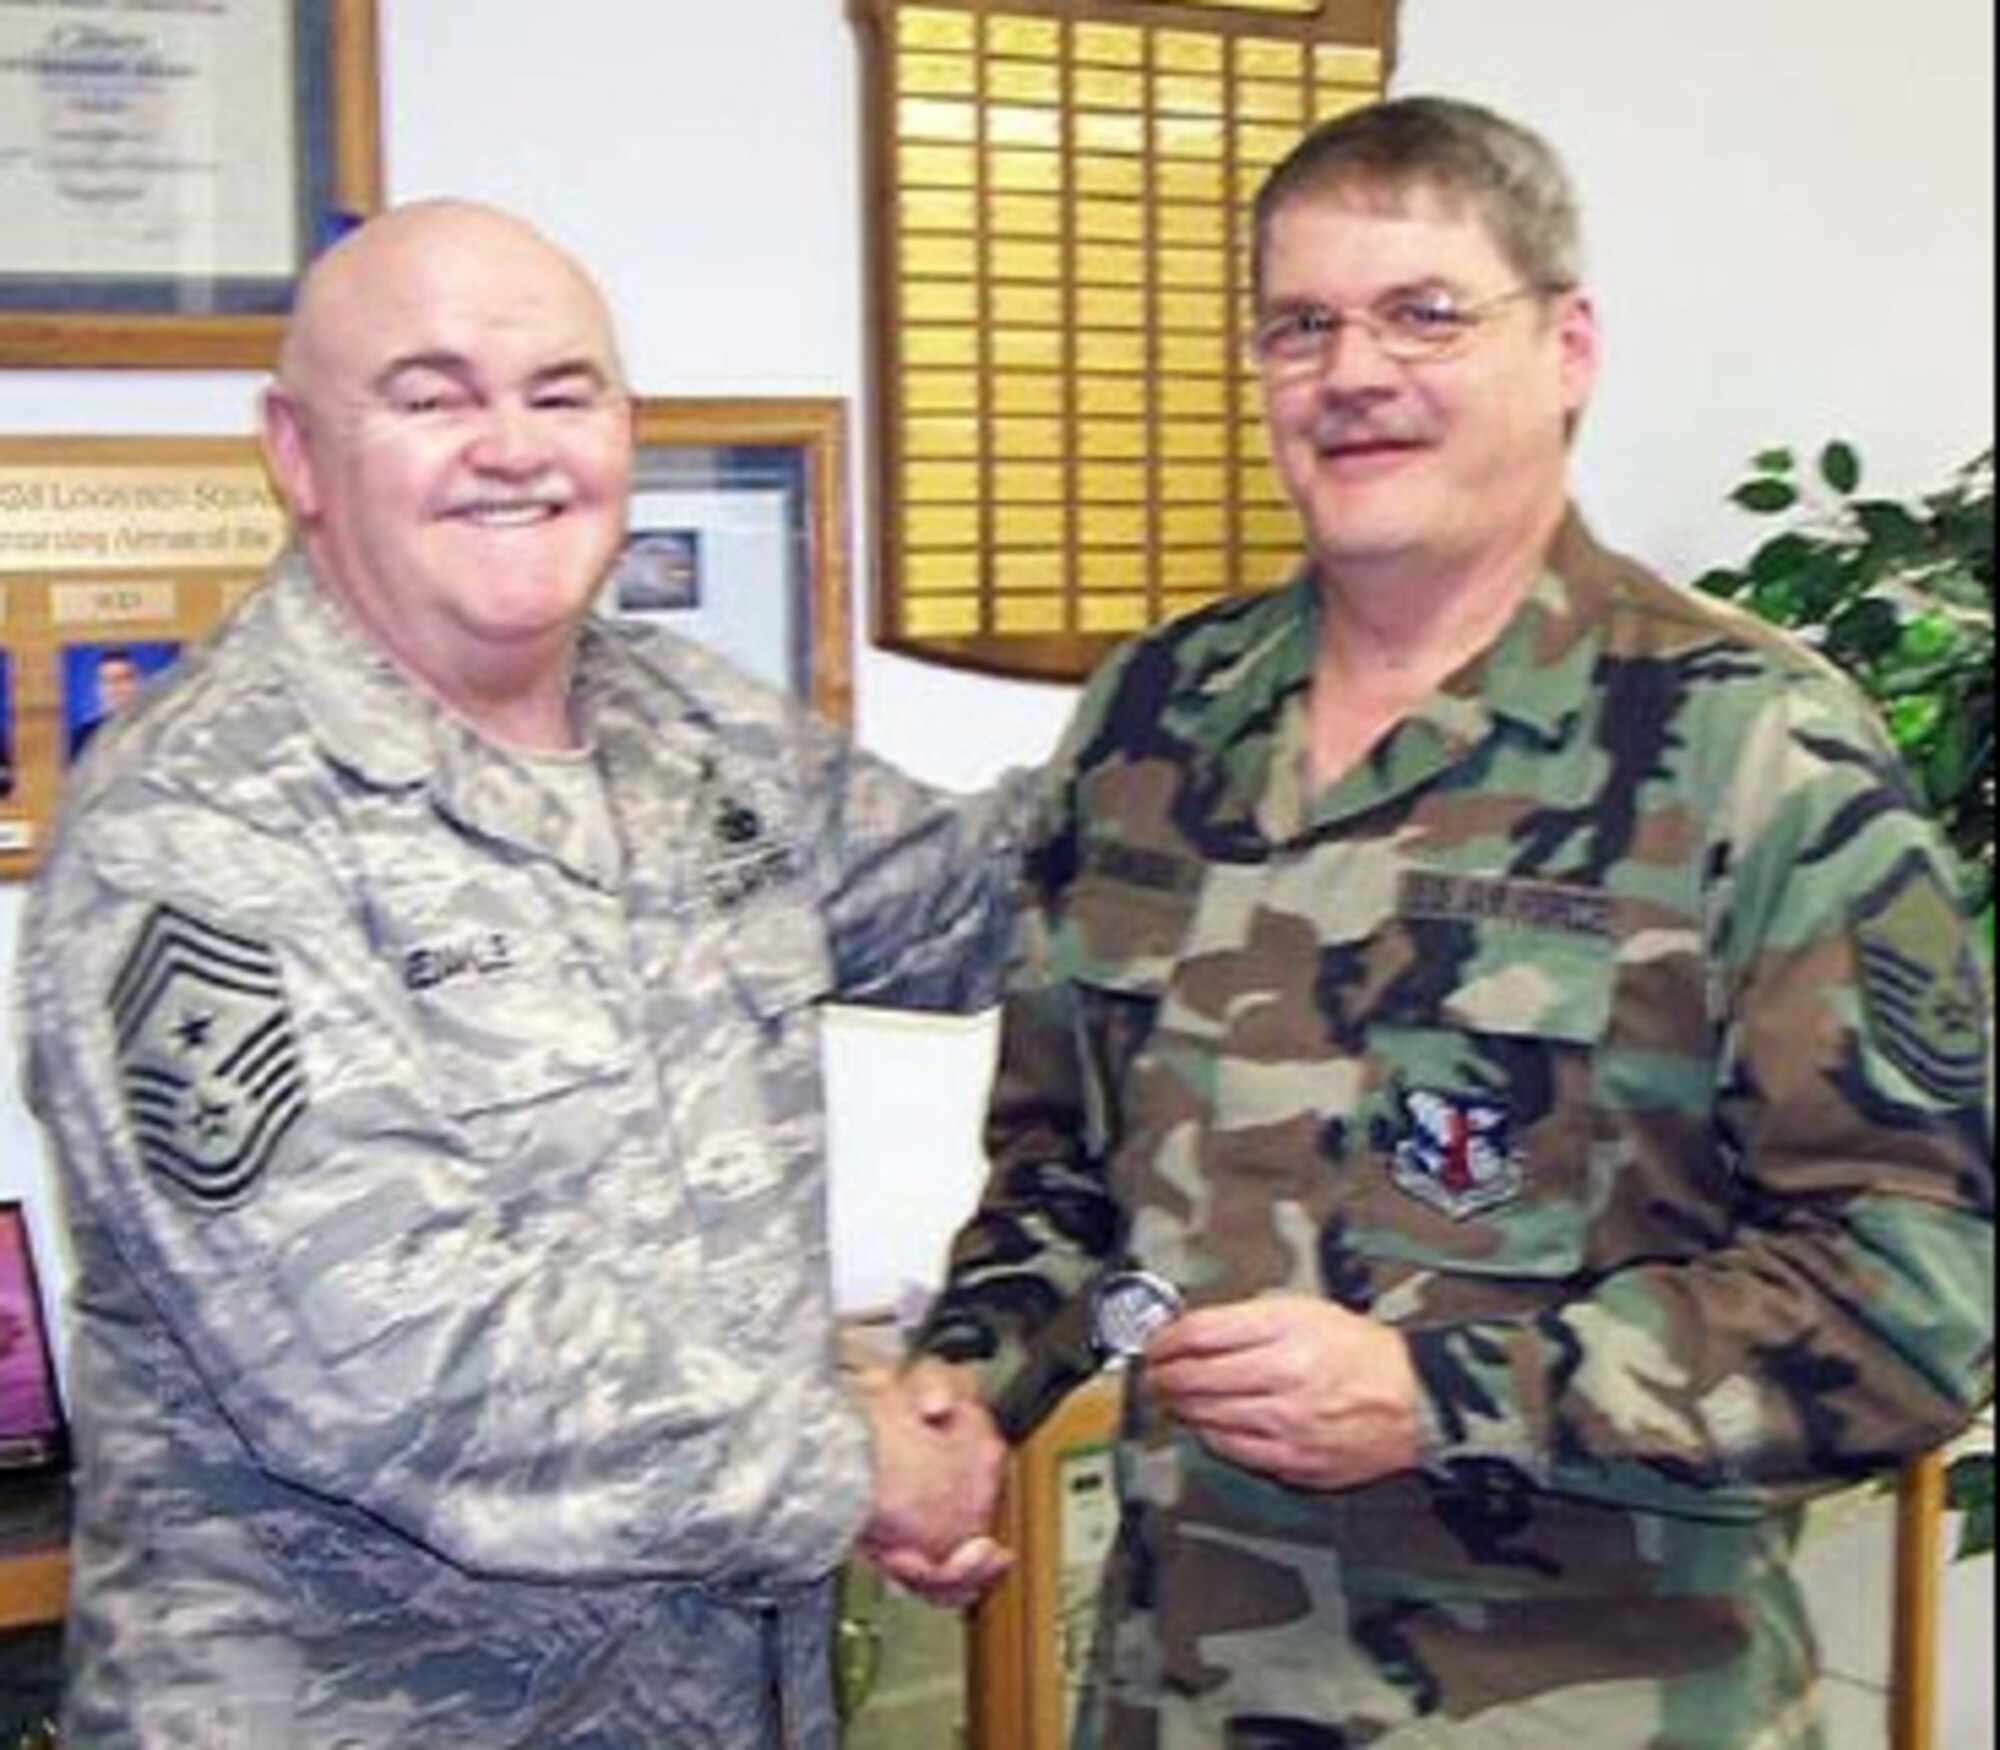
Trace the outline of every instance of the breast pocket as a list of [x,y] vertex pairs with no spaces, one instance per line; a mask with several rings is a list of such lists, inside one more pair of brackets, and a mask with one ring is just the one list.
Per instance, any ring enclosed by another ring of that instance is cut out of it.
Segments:
[[390,1073],[440,1120],[447,1140],[486,1161],[549,1172],[569,1141],[571,1160],[594,1159],[639,1097],[636,1070],[642,1028],[631,983],[634,928],[621,895],[575,881],[540,858],[473,860],[452,841],[424,841],[409,851],[386,835],[365,845],[377,874],[368,899],[367,929],[375,964],[398,985],[393,1003],[383,983],[370,984],[368,1022],[392,1021],[394,1034],[382,1046],[399,1058]]
[[1596,1096],[1596,1061],[1609,1021],[1614,966],[1607,941],[1507,926],[1454,924],[1400,927],[1371,951],[1419,970],[1411,979],[1383,979],[1384,999],[1367,1025],[1368,1078],[1362,1113],[1362,1159],[1343,1182],[1344,1241],[1362,1255],[1455,1273],[1538,1278],[1566,1277],[1580,1268],[1597,1193],[1592,1171],[1601,1123]]
[[432,1003],[428,1038],[437,1076],[436,1091],[441,1104],[454,1118],[477,1119],[540,1105],[578,1089],[599,1085],[624,1073],[629,1054],[614,1016],[596,994],[558,981],[540,981],[455,993],[455,1001]]
[[569,1159],[609,1122],[616,1108],[616,1092],[631,1070],[632,1050],[611,1007],[590,978],[550,968],[541,976],[459,987],[421,1004],[432,1097],[475,1155],[524,1165],[546,1150]]

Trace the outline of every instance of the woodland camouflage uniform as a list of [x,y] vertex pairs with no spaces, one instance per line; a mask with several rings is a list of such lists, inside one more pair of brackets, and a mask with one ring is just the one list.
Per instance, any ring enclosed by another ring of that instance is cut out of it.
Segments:
[[1832,669],[1779,635],[1598,549],[1572,518],[1504,635],[1319,796],[1299,782],[1317,612],[1314,581],[1205,611],[1131,645],[1095,679],[1075,719],[1034,856],[989,1125],[992,1175],[924,1344],[973,1362],[1016,1435],[1086,1366],[1081,1295],[1108,1262],[1130,1260],[1175,1280],[1195,1306],[1286,1290],[1325,1295],[1404,1330],[1421,1382],[1429,1449],[1421,1470],[1336,1494],[1292,1489],[1221,1460],[1128,1395],[1119,1471],[1127,1500],[1080,1743],[1112,1750],[1331,1750],[1362,1745],[1786,1750],[1818,1743],[1813,1638],[1787,1565],[1808,1491],[1880,1468],[1957,1430],[1988,1388],[1993,1275],[1987,999],[1939,848],[1866,709]]

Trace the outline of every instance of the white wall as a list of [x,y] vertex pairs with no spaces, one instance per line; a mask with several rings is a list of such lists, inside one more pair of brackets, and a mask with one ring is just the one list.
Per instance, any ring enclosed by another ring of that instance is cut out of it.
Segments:
[[1604,536],[1682,574],[1743,551],[1751,525],[1720,508],[1748,456],[1773,442],[1856,438],[1882,490],[1923,489],[1994,438],[1994,10],[1988,0],[1913,0],[1889,10],[1848,0],[1679,0],[1673,5],[1550,0],[1406,0],[1401,90],[1442,89],[1490,102],[1534,122],[1561,146],[1579,183],[1609,355],[1581,456],[1581,492]]

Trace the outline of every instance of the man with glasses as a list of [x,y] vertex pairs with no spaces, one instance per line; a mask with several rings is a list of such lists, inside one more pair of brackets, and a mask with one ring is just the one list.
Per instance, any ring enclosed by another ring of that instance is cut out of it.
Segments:
[[1107,1351],[1134,1357],[1120,1446],[1124,1511],[1078,1743],[1113,1750],[1336,1750],[1340,1746],[1786,1747],[1818,1744],[1813,1638],[1788,1566],[1807,1493],[1881,1468],[1958,1430],[1989,1383],[1992,1253],[1985,1001],[1942,851],[1857,695],[1809,652],[1598,547],[1568,502],[1565,457],[1599,357],[1567,180],[1544,142],[1476,106],[1414,98],[1356,113],[1317,130],[1272,175],[1256,203],[1254,349],[1275,460],[1303,520],[1307,563],[1290,587],[1205,611],[1125,648],[1092,683],[1071,731],[1036,848],[988,1128],[994,1173],[922,1340],[1019,1435]]

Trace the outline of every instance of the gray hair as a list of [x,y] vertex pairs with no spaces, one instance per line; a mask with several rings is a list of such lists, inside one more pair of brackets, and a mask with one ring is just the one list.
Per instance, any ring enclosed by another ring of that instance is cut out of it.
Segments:
[[1539,135],[1476,104],[1442,97],[1409,97],[1377,103],[1330,120],[1311,131],[1270,173],[1254,200],[1253,283],[1260,293],[1271,225],[1278,211],[1297,200],[1357,194],[1394,204],[1399,197],[1420,188],[1469,204],[1525,283],[1549,289],[1576,285],[1582,271],[1580,221],[1569,178],[1557,154]]

